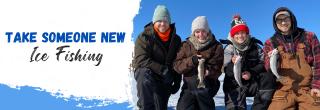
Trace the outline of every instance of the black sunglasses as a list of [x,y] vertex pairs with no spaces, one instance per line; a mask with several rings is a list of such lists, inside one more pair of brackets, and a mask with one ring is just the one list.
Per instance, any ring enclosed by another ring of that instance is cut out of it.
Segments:
[[287,23],[291,21],[290,17],[286,17],[281,19],[279,18],[277,18],[276,21],[277,24],[281,24],[283,22]]

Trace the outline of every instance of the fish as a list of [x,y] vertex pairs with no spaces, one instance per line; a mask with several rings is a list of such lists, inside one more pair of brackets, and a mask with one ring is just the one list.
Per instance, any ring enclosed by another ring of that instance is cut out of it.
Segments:
[[277,49],[273,49],[270,57],[270,68],[272,72],[276,77],[279,82],[280,80],[281,82],[282,78],[279,74],[277,70],[278,64],[278,60],[277,62],[279,55],[279,51]]
[[241,63],[242,57],[241,56],[237,56],[234,64],[233,70],[234,74],[234,77],[236,81],[240,87],[243,87],[242,80],[241,82],[242,77],[241,68]]
[[205,70],[205,63],[204,65],[205,59],[202,58],[198,60],[199,62],[197,70],[198,68],[198,78],[199,82],[197,86],[197,88],[205,88],[204,80]]

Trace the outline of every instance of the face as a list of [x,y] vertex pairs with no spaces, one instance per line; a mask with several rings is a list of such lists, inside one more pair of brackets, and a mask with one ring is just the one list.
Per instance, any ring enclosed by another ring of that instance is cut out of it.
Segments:
[[236,33],[235,34],[233,39],[239,44],[241,44],[245,42],[248,37],[248,34],[244,31],[240,31]]
[[158,29],[158,31],[162,33],[166,32],[169,28],[169,24],[170,25],[168,21],[164,20],[160,20],[154,23],[154,24]]
[[207,30],[201,29],[197,29],[196,31],[195,29],[194,35],[198,40],[199,42],[203,43],[207,40],[208,36],[208,32],[205,31]]
[[291,18],[289,16],[283,15],[279,15],[276,19],[277,28],[283,33],[281,34],[288,35],[289,34],[291,26]]

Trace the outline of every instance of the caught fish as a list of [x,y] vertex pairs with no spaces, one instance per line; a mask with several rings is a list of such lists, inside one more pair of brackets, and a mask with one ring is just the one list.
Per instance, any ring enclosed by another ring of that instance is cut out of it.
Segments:
[[278,64],[278,60],[277,62],[279,55],[278,57],[278,53],[279,53],[277,49],[276,49],[272,50],[272,52],[270,58],[270,66],[272,73],[278,78],[276,79],[280,81],[282,79],[280,75],[278,74],[277,70]]
[[242,77],[241,68],[241,63],[242,57],[241,56],[237,56],[235,61],[233,69],[234,75],[234,77],[240,87],[243,87],[242,80],[241,82]]
[[197,70],[198,68],[198,78],[199,82],[197,88],[205,88],[204,80],[205,70],[205,64],[204,66],[205,59],[199,59],[198,62],[199,60],[199,64]]

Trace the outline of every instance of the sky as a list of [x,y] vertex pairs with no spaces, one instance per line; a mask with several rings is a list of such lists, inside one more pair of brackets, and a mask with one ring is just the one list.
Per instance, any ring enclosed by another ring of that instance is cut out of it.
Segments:
[[134,29],[133,38],[136,38],[139,33],[143,30],[143,26],[152,21],[153,12],[155,8],[158,4],[166,5],[171,15],[171,20],[176,24],[177,34],[181,36],[182,40],[189,36],[191,32],[191,24],[194,18],[198,16],[207,16],[208,21],[210,27],[217,39],[226,39],[231,27],[231,22],[233,15],[238,14],[245,20],[250,30],[250,34],[255,37],[259,39],[263,42],[272,36],[274,32],[272,21],[272,17],[275,10],[280,7],[287,7],[294,13],[296,17],[298,22],[298,26],[312,32],[319,36],[320,32],[320,13],[316,10],[320,10],[319,7],[320,1],[316,0],[263,0],[265,1],[259,0],[186,0],[182,2],[177,0],[142,0],[140,6],[139,14],[135,17],[134,22]]

